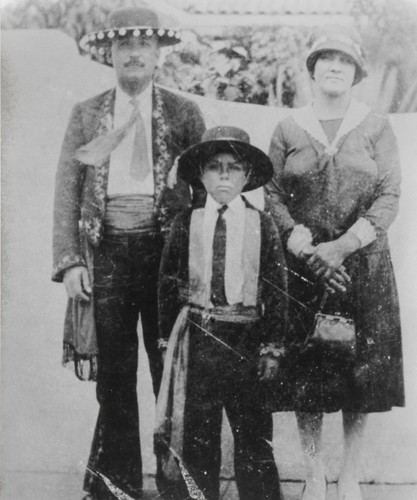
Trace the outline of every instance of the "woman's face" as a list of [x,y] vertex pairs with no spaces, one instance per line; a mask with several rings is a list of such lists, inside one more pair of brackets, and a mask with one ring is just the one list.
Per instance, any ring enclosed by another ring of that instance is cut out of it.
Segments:
[[331,97],[337,97],[345,94],[350,91],[355,77],[356,67],[352,58],[342,52],[334,51],[327,51],[320,54],[317,59],[314,69],[313,78],[319,91]]

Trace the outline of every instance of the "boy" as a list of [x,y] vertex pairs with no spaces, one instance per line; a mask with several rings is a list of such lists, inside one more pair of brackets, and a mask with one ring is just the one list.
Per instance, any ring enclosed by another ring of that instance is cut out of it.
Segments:
[[169,457],[158,473],[158,486],[166,492],[170,490],[172,498],[202,498],[218,500],[221,453],[220,442],[222,411],[224,406],[234,435],[236,480],[240,500],[280,500],[282,496],[272,448],[272,415],[265,407],[262,397],[266,382],[276,378],[286,327],[287,304],[285,262],[277,229],[269,216],[250,205],[240,193],[263,186],[272,176],[272,166],[268,156],[250,144],[249,137],[243,130],[233,127],[215,127],[205,132],[200,143],[186,150],[178,160],[178,175],[195,187],[203,185],[208,195],[204,206],[191,209],[176,216],[162,259],[159,288],[161,346],[168,346],[161,391],[158,399],[156,444],[179,463],[185,483],[179,474],[169,472]]

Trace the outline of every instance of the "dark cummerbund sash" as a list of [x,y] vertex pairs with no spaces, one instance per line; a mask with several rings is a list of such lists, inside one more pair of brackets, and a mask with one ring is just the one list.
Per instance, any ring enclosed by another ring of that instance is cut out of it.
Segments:
[[154,205],[154,197],[150,195],[131,194],[133,195],[125,195],[109,196],[107,200],[105,216],[105,229],[108,234],[133,233],[147,233],[156,231],[158,226]]

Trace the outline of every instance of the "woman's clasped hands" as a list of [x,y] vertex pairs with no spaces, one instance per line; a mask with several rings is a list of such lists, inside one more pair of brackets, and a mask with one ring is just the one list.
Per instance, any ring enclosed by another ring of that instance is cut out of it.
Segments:
[[320,243],[316,246],[309,244],[304,247],[298,256],[306,262],[307,266],[311,269],[316,276],[324,281],[329,292],[332,293],[340,292],[345,293],[351,280],[343,264],[343,263],[348,256],[359,247],[360,243],[354,235],[344,235],[340,238],[329,242]]

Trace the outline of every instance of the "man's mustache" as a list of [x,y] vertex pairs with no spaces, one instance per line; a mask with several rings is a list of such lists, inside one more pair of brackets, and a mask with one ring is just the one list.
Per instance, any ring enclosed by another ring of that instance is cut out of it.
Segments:
[[141,60],[134,58],[135,59],[131,59],[124,64],[124,67],[136,66],[140,67],[144,67],[144,64]]

